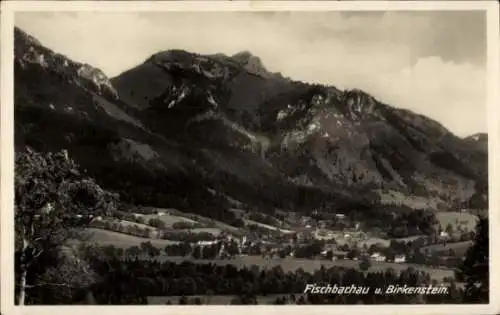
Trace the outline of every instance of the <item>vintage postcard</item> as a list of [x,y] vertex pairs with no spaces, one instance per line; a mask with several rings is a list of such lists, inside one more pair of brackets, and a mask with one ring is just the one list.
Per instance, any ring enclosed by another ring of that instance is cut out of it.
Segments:
[[498,288],[498,240],[490,236],[499,223],[499,10],[498,2],[452,2],[206,1],[194,2],[19,1],[2,3],[1,124],[1,314],[86,314],[106,311],[127,314],[231,314],[238,312],[309,314],[382,313],[413,314],[497,314],[500,310]]

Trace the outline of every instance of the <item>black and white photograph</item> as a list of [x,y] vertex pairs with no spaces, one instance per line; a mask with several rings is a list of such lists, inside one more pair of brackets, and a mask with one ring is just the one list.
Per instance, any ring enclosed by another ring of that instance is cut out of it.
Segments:
[[498,129],[498,99],[494,98],[499,79],[491,69],[498,61],[498,28],[498,5],[479,1],[465,9],[438,3],[435,10],[427,1],[420,11],[415,8],[349,4],[349,10],[323,2],[314,9],[282,1],[255,6],[245,3],[183,5],[177,2],[172,10],[166,2],[156,11],[153,2],[136,8],[120,2],[58,3],[2,4],[2,314],[12,310],[27,315],[32,306],[73,305],[77,309],[98,305],[156,306],[164,311],[191,309],[198,314],[208,306],[226,305],[222,313],[233,313],[232,305],[266,306],[275,313],[284,307],[296,313],[312,305],[361,306],[441,305],[435,312],[444,312],[447,305],[476,305],[471,309],[494,315],[493,264],[491,231],[499,222],[491,185],[497,185],[492,174]]

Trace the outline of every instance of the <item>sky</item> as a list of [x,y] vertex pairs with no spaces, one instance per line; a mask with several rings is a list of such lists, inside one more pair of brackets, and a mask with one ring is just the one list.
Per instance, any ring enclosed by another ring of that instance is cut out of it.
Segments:
[[332,85],[342,89],[361,88],[381,101],[394,106],[408,109],[435,119],[460,137],[487,130],[486,105],[486,16],[482,11],[435,11],[347,12],[332,11],[328,12],[131,12],[122,13],[106,12],[28,12],[16,13],[14,24],[41,41],[44,45],[77,61],[89,63],[112,77],[143,62],[152,54],[162,50],[181,49],[202,54],[223,53],[230,55],[246,50],[259,57],[269,71],[278,72],[295,80]]

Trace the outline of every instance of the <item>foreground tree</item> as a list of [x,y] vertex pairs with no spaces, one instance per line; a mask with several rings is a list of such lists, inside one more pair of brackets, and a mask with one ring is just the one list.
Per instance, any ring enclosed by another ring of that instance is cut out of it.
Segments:
[[90,265],[86,260],[81,257],[81,253],[67,248],[59,253],[57,266],[53,267],[44,266],[44,272],[38,276],[33,287],[35,297],[39,299],[42,304],[73,304],[75,297],[90,293],[85,289],[97,281],[98,276],[95,271],[91,269]]
[[57,252],[70,239],[78,235],[76,228],[88,225],[93,217],[108,214],[115,209],[118,199],[117,195],[105,191],[91,179],[80,172],[76,163],[68,157],[67,152],[41,154],[28,148],[24,152],[16,153],[15,166],[15,231],[17,298],[18,304],[23,305],[26,301],[26,289],[31,285],[27,285],[29,269],[33,267],[39,271],[44,268],[36,265],[42,254],[54,251]]
[[476,233],[474,243],[468,250],[464,261],[462,265],[456,273],[458,280],[465,282],[464,297],[464,303],[489,303],[489,237],[488,218],[481,218],[478,222],[476,228]]

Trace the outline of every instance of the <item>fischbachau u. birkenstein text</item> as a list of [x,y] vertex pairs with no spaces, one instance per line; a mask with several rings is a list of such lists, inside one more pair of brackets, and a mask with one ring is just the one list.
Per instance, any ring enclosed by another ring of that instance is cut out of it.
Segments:
[[383,287],[355,286],[357,285],[344,286],[340,286],[336,284],[319,285],[313,284],[307,284],[303,293],[314,294],[345,294],[347,295],[351,294],[362,295],[371,293],[380,294],[405,294],[409,295],[414,294],[432,295],[441,294],[448,294],[448,286],[436,286],[430,285],[426,286],[390,285]]

